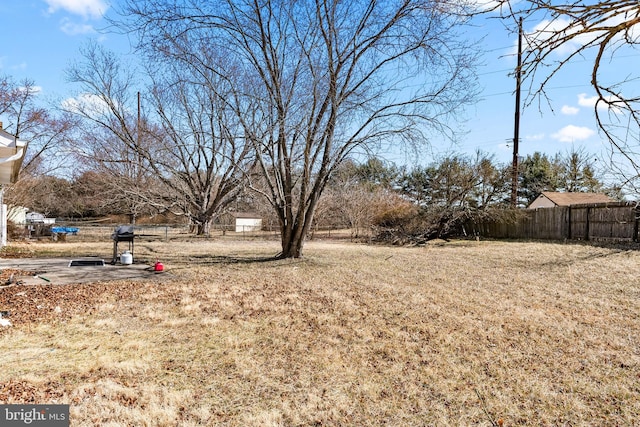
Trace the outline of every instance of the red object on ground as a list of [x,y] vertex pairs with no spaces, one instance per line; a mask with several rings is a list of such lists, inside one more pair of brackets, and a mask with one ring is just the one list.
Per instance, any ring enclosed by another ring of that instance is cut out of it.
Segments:
[[154,266],[154,271],[158,272],[162,272],[164,270],[164,266],[161,262],[157,261]]

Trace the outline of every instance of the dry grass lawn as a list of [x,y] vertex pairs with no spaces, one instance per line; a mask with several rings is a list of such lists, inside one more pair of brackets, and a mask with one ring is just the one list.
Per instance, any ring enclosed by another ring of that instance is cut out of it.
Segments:
[[[0,331],[0,402],[70,403],[72,426],[267,426],[578,425],[633,425],[640,420],[640,251],[554,243],[453,242],[418,248],[381,247],[329,242],[308,242],[303,260],[263,260],[279,251],[276,242],[201,240],[181,244],[156,242],[136,246],[138,256],[163,259],[170,281],[60,286],[50,293],[55,302],[46,303],[47,293],[38,296],[39,310],[52,309],[39,320],[19,322]],[[47,254],[72,247],[69,243],[34,245]],[[25,299],[36,292],[33,288],[13,287],[0,290],[0,294],[19,291]],[[77,251],[91,252],[90,243],[82,243]]]

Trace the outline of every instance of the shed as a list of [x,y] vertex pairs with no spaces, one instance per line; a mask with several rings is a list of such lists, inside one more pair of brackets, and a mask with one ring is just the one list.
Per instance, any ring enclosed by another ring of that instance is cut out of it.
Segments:
[[46,217],[44,214],[38,212],[32,211],[34,212],[29,212],[25,215],[26,219],[26,222],[32,224],[55,224],[55,218]]
[[529,209],[542,208],[589,204],[608,203],[616,202],[616,200],[602,193],[583,193],[561,192],[542,192],[528,207]]
[[242,232],[249,232],[260,231],[262,228],[262,217],[256,213],[247,212],[243,213],[235,213],[235,232],[241,233]]

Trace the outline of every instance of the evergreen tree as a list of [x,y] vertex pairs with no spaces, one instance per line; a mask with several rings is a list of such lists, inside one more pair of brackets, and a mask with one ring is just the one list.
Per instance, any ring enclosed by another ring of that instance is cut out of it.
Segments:
[[519,200],[527,206],[537,198],[539,194],[545,191],[557,191],[559,187],[558,166],[558,156],[553,161],[545,154],[536,151],[533,155],[529,155],[520,163],[519,188]]
[[603,191],[603,185],[597,177],[592,156],[583,149],[576,149],[572,147],[571,151],[560,157],[560,163],[561,173],[559,182],[559,186],[563,191],[570,192],[599,192]]

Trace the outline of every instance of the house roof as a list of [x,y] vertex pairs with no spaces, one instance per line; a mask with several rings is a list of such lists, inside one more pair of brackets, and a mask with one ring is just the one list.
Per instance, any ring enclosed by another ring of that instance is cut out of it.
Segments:
[[617,201],[602,193],[582,193],[560,192],[544,192],[537,198],[545,197],[558,206],[566,206],[582,204],[609,203]]
[[0,184],[9,184],[17,181],[19,172],[23,161],[27,142],[20,139],[0,128]]

